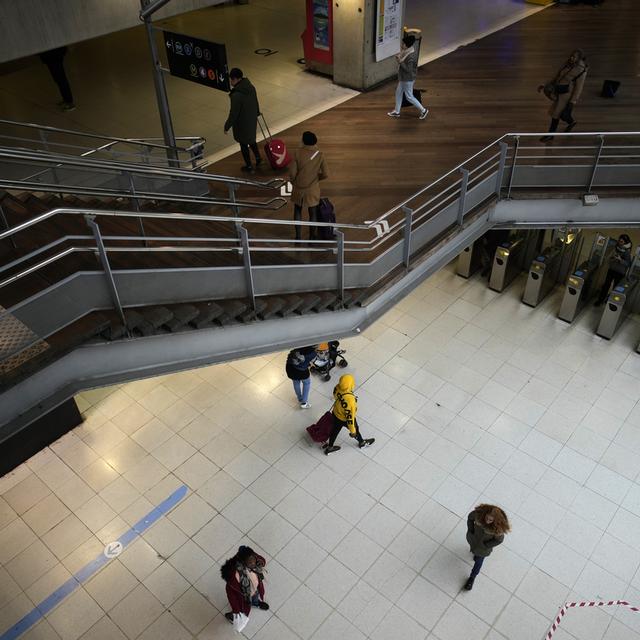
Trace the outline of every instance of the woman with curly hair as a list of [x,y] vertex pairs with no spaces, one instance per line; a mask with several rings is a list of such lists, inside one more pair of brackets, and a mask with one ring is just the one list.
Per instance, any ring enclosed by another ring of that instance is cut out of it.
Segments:
[[474,563],[470,576],[464,586],[466,590],[472,590],[475,579],[479,573],[484,561],[491,553],[494,548],[503,542],[505,534],[509,532],[511,528],[506,514],[499,506],[486,504],[479,504],[467,517],[467,530],[466,539],[470,546],[470,550],[473,555]]

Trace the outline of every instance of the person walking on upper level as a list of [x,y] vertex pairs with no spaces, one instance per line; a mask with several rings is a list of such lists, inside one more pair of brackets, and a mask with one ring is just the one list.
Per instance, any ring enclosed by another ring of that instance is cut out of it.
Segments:
[[68,79],[64,67],[64,58],[67,52],[67,47],[64,46],[43,52],[39,54],[40,59],[47,67],[60,92],[62,101],[57,104],[64,111],[72,111],[76,108]]
[[[318,222],[318,207],[320,203],[320,182],[328,177],[327,165],[322,152],[317,147],[317,137],[312,131],[304,131],[302,138],[303,146],[294,152],[294,156],[289,168],[290,176],[293,186],[292,199],[294,206],[294,220],[300,222],[302,218],[302,210],[305,205],[308,209],[310,222]],[[301,240],[301,225],[295,225],[295,240]],[[312,225],[309,229],[310,240],[316,239],[316,227]]]
[[360,433],[358,423],[356,418],[357,410],[357,398],[354,394],[355,384],[355,379],[351,374],[346,374],[341,376],[333,392],[334,400],[332,411],[334,423],[328,441],[323,447],[325,455],[340,450],[341,446],[335,446],[334,444],[337,437],[343,427],[347,427],[350,437],[357,439],[359,449],[371,445],[375,442],[375,438],[364,439]]
[[621,234],[618,239],[614,252],[610,259],[606,276],[594,305],[599,306],[603,304],[611,288],[616,286],[625,276],[632,262],[632,244],[629,235],[625,234]]
[[510,524],[504,511],[498,506],[486,504],[479,504],[472,512],[468,514],[466,539],[470,546],[470,550],[473,555],[474,563],[470,576],[463,587],[467,590],[472,590],[475,579],[479,573],[485,559],[492,553],[493,549],[504,541],[504,535],[510,531]]
[[398,83],[395,96],[395,106],[394,110],[386,114],[391,117],[399,117],[402,104],[403,95],[409,103],[416,107],[419,111],[421,120],[426,118],[429,110],[422,105],[413,95],[413,89],[417,75],[418,59],[418,54],[414,47],[415,40],[415,36],[408,34],[404,36],[401,45],[401,50],[396,56],[399,65],[398,70]]
[[260,111],[256,90],[248,78],[243,77],[243,72],[238,68],[232,68],[229,73],[229,78],[232,88],[230,92],[230,111],[224,126],[225,135],[232,128],[234,138],[239,144],[245,164],[241,169],[246,172],[251,172],[253,168],[249,151],[250,148],[255,157],[255,166],[258,167],[262,162],[256,140],[257,121]]
[[[573,109],[579,99],[585,83],[588,67],[585,54],[581,49],[577,49],[572,52],[567,61],[550,82],[545,85],[539,85],[538,92],[543,92],[553,103],[549,111],[551,118],[549,133],[556,132],[560,119],[567,123],[565,131],[570,133],[577,123],[573,116]],[[546,135],[539,139],[543,142],[547,142],[553,139],[553,135]]]

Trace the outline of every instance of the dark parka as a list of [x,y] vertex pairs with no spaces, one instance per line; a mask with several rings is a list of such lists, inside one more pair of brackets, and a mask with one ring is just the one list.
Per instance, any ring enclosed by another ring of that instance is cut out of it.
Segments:
[[504,539],[504,535],[495,533],[484,526],[476,519],[476,513],[474,509],[468,516],[467,521],[467,532],[466,539],[470,546],[470,549],[474,556],[487,557],[490,555],[494,547],[502,543]]
[[224,126],[224,131],[233,130],[233,136],[236,141],[241,144],[251,144],[256,142],[256,131],[258,114],[260,113],[259,105],[255,88],[247,78],[242,78],[230,91],[230,97],[231,103],[229,115]]

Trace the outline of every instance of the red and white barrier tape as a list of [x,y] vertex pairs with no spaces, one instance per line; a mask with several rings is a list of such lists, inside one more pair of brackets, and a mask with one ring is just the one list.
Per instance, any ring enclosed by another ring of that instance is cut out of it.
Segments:
[[599,607],[604,606],[624,606],[635,612],[640,611],[640,607],[631,606],[629,602],[621,600],[613,600],[609,601],[592,601],[570,602],[566,603],[559,611],[546,636],[546,640],[551,640],[561,621],[568,609],[573,608]]

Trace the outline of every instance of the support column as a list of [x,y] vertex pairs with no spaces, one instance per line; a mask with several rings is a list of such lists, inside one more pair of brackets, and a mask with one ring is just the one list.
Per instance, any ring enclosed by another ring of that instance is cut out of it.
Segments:
[[[336,84],[359,90],[365,90],[397,76],[397,65],[394,55],[376,63],[375,57],[377,0],[336,0],[333,7],[333,79]],[[405,0],[400,0],[402,21],[400,26],[404,26]]]

